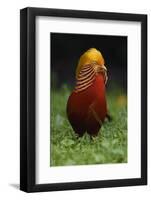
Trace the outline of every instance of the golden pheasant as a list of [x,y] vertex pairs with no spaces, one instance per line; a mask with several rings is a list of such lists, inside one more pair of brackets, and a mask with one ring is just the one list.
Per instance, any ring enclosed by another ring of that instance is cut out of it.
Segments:
[[106,117],[110,118],[107,111],[107,107],[105,85],[108,79],[107,74],[107,69],[104,64],[104,59],[100,51],[94,48],[91,48],[84,53],[80,58],[76,71],[76,85],[73,91],[69,97],[67,104],[67,113],[68,119],[74,131],[78,136],[82,136],[86,132],[91,136],[97,136],[102,124]]

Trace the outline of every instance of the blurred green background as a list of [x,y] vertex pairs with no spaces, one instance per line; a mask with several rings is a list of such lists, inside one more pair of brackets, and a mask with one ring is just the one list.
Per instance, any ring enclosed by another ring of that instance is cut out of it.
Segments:
[[[50,126],[51,130],[50,145],[50,166],[82,165],[91,164],[116,163],[123,163],[127,162],[127,88],[127,37],[118,36],[97,36],[87,35],[65,34],[51,33],[51,100],[50,98],[51,106],[51,113]],[[109,79],[107,85],[107,100],[109,111],[113,119],[111,122],[106,121],[101,128],[98,136],[93,140],[86,134],[81,138],[76,138],[71,126],[68,121],[66,113],[66,108],[67,100],[74,87],[75,81],[75,71],[78,60],[81,54],[90,47],[94,47],[100,50],[105,56],[106,65],[108,66],[108,73]]]

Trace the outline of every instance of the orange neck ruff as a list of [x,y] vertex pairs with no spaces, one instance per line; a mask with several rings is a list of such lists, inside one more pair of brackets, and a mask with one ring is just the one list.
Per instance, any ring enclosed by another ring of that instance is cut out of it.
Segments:
[[[102,67],[94,63],[90,64],[88,64],[82,67],[82,68],[78,75],[75,89],[74,91],[77,93],[82,91],[86,89],[92,85],[96,77],[96,74],[100,72],[100,71],[104,70]],[[105,85],[107,81],[107,75],[106,71],[104,71],[105,81]],[[99,72],[98,72],[98,68],[99,68]]]

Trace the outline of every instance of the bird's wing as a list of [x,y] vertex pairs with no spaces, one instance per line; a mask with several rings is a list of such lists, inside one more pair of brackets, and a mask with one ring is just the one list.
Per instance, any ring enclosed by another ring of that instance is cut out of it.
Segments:
[[101,128],[102,124],[102,122],[99,117],[97,113],[94,108],[94,104],[90,104],[92,105],[90,106],[89,107],[86,119],[85,120],[85,125],[87,133],[91,135],[92,136],[97,136],[100,128]]
[[89,119],[90,116],[94,116],[93,117],[100,125],[101,127],[102,123],[102,122],[96,110],[96,102],[93,102],[89,107],[88,111],[88,115],[87,115]]

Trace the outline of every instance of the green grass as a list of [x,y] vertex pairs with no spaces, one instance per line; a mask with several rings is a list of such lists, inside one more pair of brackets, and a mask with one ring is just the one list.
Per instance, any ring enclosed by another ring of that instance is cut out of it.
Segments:
[[76,137],[67,119],[66,114],[66,105],[67,101],[70,91],[65,87],[61,88],[63,89],[53,91],[51,94],[51,123],[50,152],[51,156],[50,163],[51,166],[79,165],[90,164],[115,163],[127,163],[127,114],[126,95],[122,94],[120,90],[115,90],[111,92],[108,92],[107,99],[110,112],[113,118],[111,122],[106,121],[101,128],[98,136],[94,140],[90,139],[89,135],[85,134],[82,138],[76,138]]

